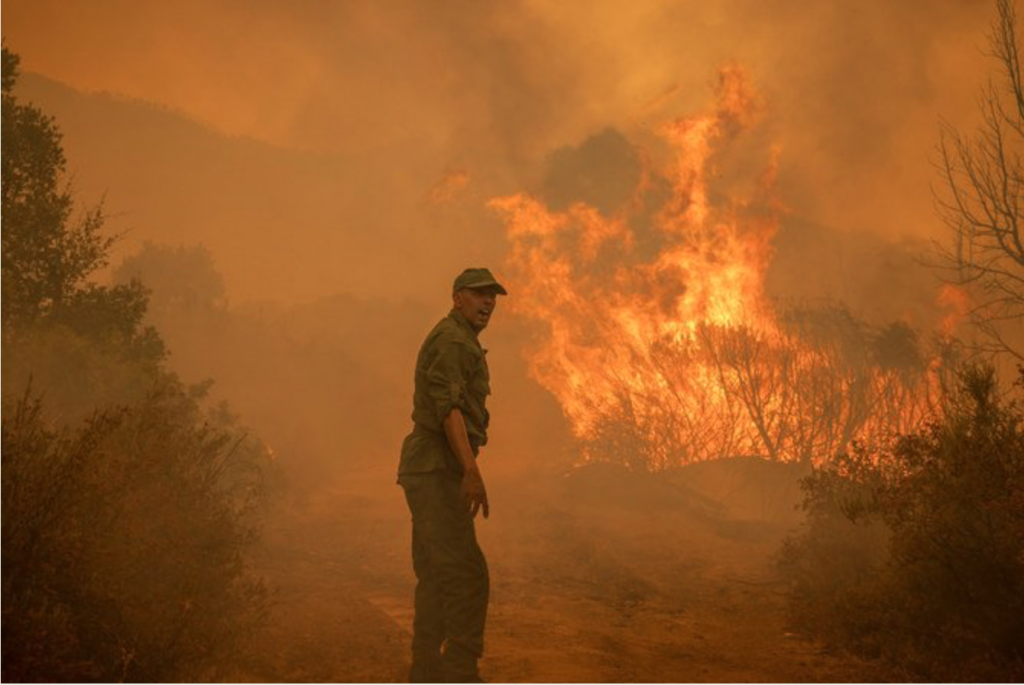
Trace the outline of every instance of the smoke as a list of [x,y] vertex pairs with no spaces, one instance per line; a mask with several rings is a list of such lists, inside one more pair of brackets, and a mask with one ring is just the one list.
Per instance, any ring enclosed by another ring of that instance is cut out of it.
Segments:
[[[718,178],[753,180],[778,150],[776,194],[786,207],[767,280],[770,295],[844,298],[860,311],[877,305],[879,317],[928,324],[936,292],[911,266],[910,251],[874,236],[891,234],[908,239],[935,235],[928,162],[938,115],[969,122],[971,94],[988,66],[980,50],[989,12],[973,3],[872,5],[851,2],[812,6],[788,0],[759,3],[736,0],[723,3],[394,3],[176,3],[172,5],[119,2],[68,7],[42,2],[8,3],[6,39],[26,68],[69,85],[26,76],[22,91],[58,117],[81,197],[105,197],[114,228],[128,230],[113,264],[145,243],[205,245],[222,276],[229,305],[260,309],[260,302],[302,303],[326,317],[342,317],[321,304],[341,293],[409,319],[402,356],[410,365],[419,336],[444,309],[451,275],[470,263],[500,268],[509,250],[499,218],[485,207],[491,198],[528,190],[557,209],[580,199],[608,214],[632,200],[659,145],[659,126],[709,106],[721,64],[742,65],[758,94],[757,121],[712,161]],[[211,341],[171,334],[180,369],[220,380],[234,402],[247,402],[251,375],[230,350],[216,356]],[[523,368],[516,348],[527,336],[495,326],[496,360],[515,356],[505,383],[518,382]],[[368,330],[349,336],[354,368],[377,371],[385,361],[360,359],[356,351],[375,344]],[[404,376],[386,368],[387,383],[368,376],[360,385],[405,398]],[[493,399],[509,413],[535,389],[523,380],[515,392]],[[268,388],[266,401],[251,410],[270,422],[280,402]],[[303,339],[313,336],[292,314],[276,324]],[[327,377],[321,366],[306,358],[310,379]],[[652,209],[668,189],[645,188]],[[389,415],[405,413],[389,400],[375,406]],[[281,370],[281,378],[306,378],[306,369]],[[527,411],[522,422],[550,425]],[[341,401],[329,388],[317,401]],[[326,437],[317,453],[338,449]]]
[[933,293],[918,276],[907,276],[907,251],[864,233],[919,238],[937,234],[928,189],[937,116],[970,123],[971,95],[987,69],[981,50],[989,10],[975,3],[872,5],[850,2],[810,6],[792,0],[671,3],[658,0],[633,3],[251,3],[111,3],[71,6],[48,2],[9,2],[5,38],[31,71],[69,85],[26,76],[22,91],[55,115],[63,129],[77,187],[87,200],[105,195],[114,228],[127,230],[121,253],[132,254],[147,240],[170,245],[205,245],[224,278],[228,302],[316,302],[343,292],[367,302],[414,302],[422,327],[443,311],[450,276],[471,262],[499,268],[509,249],[499,219],[485,207],[491,198],[526,190],[559,207],[580,199],[609,213],[632,198],[646,163],[639,151],[657,152],[657,127],[709,104],[720,65],[742,64],[760,97],[758,125],[738,136],[715,162],[717,175],[732,179],[766,167],[765,150],[778,150],[777,195],[789,210],[779,230],[768,289],[776,295],[849,298],[858,309],[881,302],[883,317],[922,320]]
[[[390,477],[408,421],[413,359],[425,333],[445,313],[450,279],[468,264],[500,268],[509,248],[499,217],[486,208],[488,200],[526,191],[561,209],[580,199],[610,215],[633,198],[663,123],[707,108],[722,64],[741,64],[760,96],[759,121],[712,161],[718,178],[752,180],[777,149],[776,195],[785,206],[766,287],[772,295],[843,297],[860,309],[878,303],[882,317],[923,321],[936,292],[909,269],[911,250],[890,244],[940,235],[930,200],[930,160],[940,115],[963,127],[973,122],[973,94],[990,67],[981,51],[990,11],[985,3],[807,3],[790,0],[586,2],[293,2],[61,3],[54,0],[14,0],[6,7],[5,44],[24,58],[20,93],[55,115],[64,133],[77,196],[91,202],[104,196],[113,228],[127,231],[113,265],[147,242],[205,247],[224,282],[225,300],[210,310],[153,312],[172,352],[171,364],[188,379],[215,378],[214,397],[227,399],[310,491],[320,492],[319,508],[290,512],[292,521],[331,523],[330,534],[295,524],[305,537],[287,543],[337,558],[341,573],[316,567],[314,580],[376,573],[406,606],[407,570],[404,509]],[[566,494],[539,495],[534,518],[515,517],[530,486],[555,488],[551,474],[575,459],[557,401],[529,379],[520,353],[532,334],[502,304],[483,344],[491,350],[493,428],[484,461],[495,510],[496,535],[531,537],[551,528],[550,505]],[[529,544],[510,552],[494,544],[496,576],[539,555]],[[688,542],[674,539],[663,554],[673,559]],[[552,552],[553,578],[571,565]],[[644,518],[617,542],[657,524]],[[581,538],[569,527],[552,548]],[[597,541],[589,513],[578,526]],[[622,553],[623,564],[641,565],[642,556]],[[290,530],[276,522],[278,537],[291,538]],[[339,555],[350,544],[357,562]],[[667,188],[646,189],[656,200]]]
[[395,197],[429,188],[447,167],[467,168],[491,195],[514,191],[536,179],[538,163],[555,147],[577,143],[605,128],[642,129],[700,106],[717,66],[733,59],[745,65],[769,100],[771,123],[766,132],[784,148],[782,169],[786,202],[813,221],[831,226],[920,235],[931,232],[928,159],[939,114],[958,122],[971,113],[969,98],[988,67],[981,52],[989,11],[983,3],[830,3],[812,6],[792,0],[671,3],[660,0],[635,3],[368,3],[201,3],[147,4],[122,1],[76,7],[50,2],[9,2],[5,37],[23,54],[25,67],[88,91],[108,91],[163,104],[229,134],[252,137],[279,146],[339,156],[354,168],[386,158],[386,169],[370,169]]

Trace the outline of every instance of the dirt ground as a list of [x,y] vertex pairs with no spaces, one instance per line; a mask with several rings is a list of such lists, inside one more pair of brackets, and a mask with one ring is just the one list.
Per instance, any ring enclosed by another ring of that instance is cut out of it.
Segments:
[[[609,467],[491,479],[492,518],[478,523],[478,534],[491,568],[492,591],[482,675],[494,682],[810,682],[878,680],[870,665],[828,651],[814,641],[790,632],[785,617],[786,584],[773,563],[781,540],[794,523],[795,480],[787,473],[781,489],[772,487],[772,479],[741,464],[739,468],[715,467],[678,476],[641,476]],[[402,682],[407,674],[414,580],[411,569],[409,520],[402,495],[388,470],[353,475],[294,502],[270,522],[258,564],[275,589],[271,615],[238,679],[254,681]]]

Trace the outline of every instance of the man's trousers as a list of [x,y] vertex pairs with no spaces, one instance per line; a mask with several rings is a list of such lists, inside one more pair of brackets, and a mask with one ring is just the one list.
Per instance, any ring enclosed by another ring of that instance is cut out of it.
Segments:
[[403,475],[400,479],[413,520],[413,563],[417,579],[413,644],[413,679],[473,682],[478,679],[477,662],[483,652],[483,640],[489,594],[489,578],[487,564],[476,539],[474,523],[460,490],[461,476],[449,471],[436,471],[428,473]]

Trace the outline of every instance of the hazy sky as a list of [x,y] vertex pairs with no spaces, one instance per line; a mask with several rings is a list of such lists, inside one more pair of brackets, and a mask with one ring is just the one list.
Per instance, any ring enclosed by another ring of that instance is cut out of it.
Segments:
[[[8,0],[2,29],[7,46],[21,55],[23,68],[85,91],[100,91],[159,104],[206,124],[227,136],[245,136],[361,169],[401,212],[375,216],[373,221],[413,226],[400,239],[416,246],[409,260],[429,250],[491,260],[500,260],[501,239],[490,236],[476,249],[466,227],[480,223],[486,198],[536,184],[547,154],[611,126],[640,139],[656,124],[703,107],[717,67],[731,60],[746,65],[766,104],[760,140],[779,146],[782,201],[801,217],[842,230],[870,229],[889,234],[931,236],[938,230],[928,187],[940,116],[967,126],[974,121],[974,96],[991,69],[984,52],[986,31],[995,9],[987,2],[960,0],[945,2],[808,2],[795,0],[506,2],[317,2],[219,1],[191,2]],[[468,206],[441,219],[420,217],[422,201],[446,169],[466,173]],[[437,240],[414,236],[415,231],[436,231]],[[119,178],[105,178],[106,187],[118,188]],[[331,284],[317,284],[303,291],[304,296]],[[359,231],[358,220],[337,230]]]

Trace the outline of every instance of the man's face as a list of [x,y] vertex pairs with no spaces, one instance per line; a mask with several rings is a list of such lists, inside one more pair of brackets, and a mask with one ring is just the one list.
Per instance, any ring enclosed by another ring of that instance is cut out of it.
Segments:
[[477,332],[482,331],[488,324],[496,306],[497,300],[497,289],[493,286],[478,288],[465,288],[455,292],[453,296],[454,308],[462,314]]

